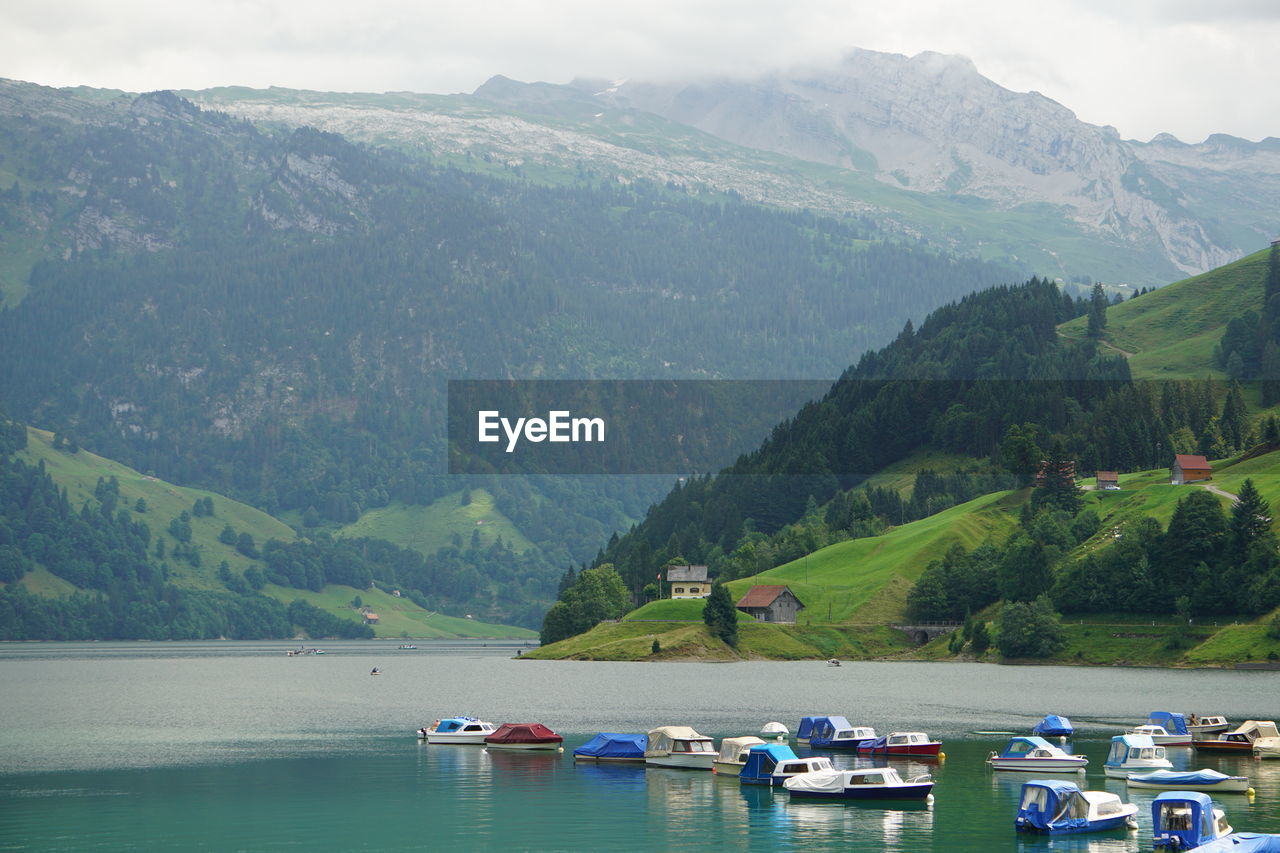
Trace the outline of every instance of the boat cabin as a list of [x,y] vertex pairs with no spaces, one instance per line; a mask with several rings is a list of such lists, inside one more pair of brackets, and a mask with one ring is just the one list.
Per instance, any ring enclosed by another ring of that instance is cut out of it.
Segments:
[[440,734],[466,733],[483,734],[489,734],[495,731],[495,727],[490,723],[467,717],[441,719],[432,728],[433,733]]
[[1117,795],[1105,792],[1083,791],[1074,783],[1058,780],[1036,780],[1025,782],[1022,787],[1022,795],[1015,825],[1018,830],[1055,834],[1085,832],[1117,827],[1124,824],[1136,811],[1136,807],[1123,803]]
[[1209,795],[1198,792],[1187,791],[1183,792],[1161,792],[1152,802],[1154,846],[1180,850],[1192,849],[1232,832],[1221,809],[1216,808]]
[[1005,759],[1012,758],[1046,758],[1062,757],[1067,754],[1060,748],[1049,743],[1042,738],[1034,737],[1014,737],[1009,740],[1003,751],[996,755],[997,758]]
[[797,730],[797,741],[801,744],[807,744],[818,721],[826,720],[831,718],[819,715],[802,717]]
[[1114,778],[1126,778],[1130,771],[1148,771],[1172,768],[1172,763],[1168,760],[1166,748],[1155,743],[1150,736],[1141,734],[1126,734],[1113,737],[1108,755],[1104,765],[1104,773]]
[[832,746],[838,738],[839,733],[843,731],[851,731],[855,728],[844,716],[815,717],[809,737],[809,746],[817,748]]
[[719,770],[719,765],[744,765],[747,760],[748,754],[753,746],[766,744],[763,739],[753,736],[723,738],[721,742],[719,752],[714,763]]
[[1182,713],[1162,711],[1152,711],[1147,721],[1147,725],[1162,727],[1168,735],[1184,735],[1189,734],[1188,724],[1186,716]]
[[753,784],[781,786],[786,779],[800,774],[834,769],[828,758],[820,756],[799,757],[786,745],[777,743],[752,746],[738,779],[744,784]]

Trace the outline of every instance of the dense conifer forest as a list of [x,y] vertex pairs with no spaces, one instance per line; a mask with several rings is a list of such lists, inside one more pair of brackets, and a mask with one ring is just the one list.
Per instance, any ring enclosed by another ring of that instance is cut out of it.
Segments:
[[478,576],[496,588],[500,566],[517,566],[521,607],[505,615],[531,622],[527,602],[549,603],[564,566],[589,559],[612,530],[622,529],[659,495],[651,481],[601,478],[460,480],[444,476],[444,385],[449,378],[794,378],[833,376],[857,353],[922,309],[1012,277],[1006,267],[950,257],[881,234],[873,220],[764,209],[741,200],[586,173],[557,187],[482,175],[348,142],[315,130],[275,131],[200,109],[167,92],[105,102],[31,86],[29,108],[9,104],[0,135],[0,161],[15,180],[0,189],[0,241],[17,258],[35,258],[29,276],[0,301],[0,403],[18,419],[169,481],[207,488],[311,525],[340,525],[391,502],[428,503],[465,485],[483,485],[536,549],[517,558],[463,546],[428,556],[441,575]]

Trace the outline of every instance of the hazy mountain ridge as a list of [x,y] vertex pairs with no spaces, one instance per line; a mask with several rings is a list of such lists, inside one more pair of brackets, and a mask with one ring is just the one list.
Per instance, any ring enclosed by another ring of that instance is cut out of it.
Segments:
[[[735,192],[764,204],[872,214],[885,228],[926,237],[955,251],[1007,252],[1040,271],[1155,284],[1218,266],[1252,250],[1280,229],[1280,140],[1253,143],[1219,134],[1192,146],[1162,134],[1146,144],[1122,139],[1115,129],[1081,122],[1069,108],[1037,93],[1015,93],[982,76],[968,59],[928,52],[912,57],[855,49],[837,66],[766,72],[756,78],[673,82],[575,80],[572,84],[522,83],[497,75],[468,96],[362,95],[225,89],[186,93],[196,100],[253,120],[315,125],[353,138],[446,156],[482,156],[513,167],[594,168],[634,178]],[[1001,234],[1000,213],[1010,210],[1043,216],[1038,233],[1017,239]],[[1085,257],[1071,244],[1082,237],[1095,243],[1094,257]],[[972,205],[976,198],[989,203],[990,225]],[[1127,258],[1102,260],[1104,247]]]
[[[1182,272],[1201,272],[1238,257],[1242,249],[1256,245],[1278,225],[1274,212],[1254,222],[1255,239],[1245,242],[1246,223],[1217,223],[1212,200],[1203,197],[1214,181],[1204,172],[1244,175],[1274,203],[1280,196],[1280,139],[1255,144],[1219,134],[1198,145],[1185,145],[1164,134],[1146,145],[1123,140],[1114,129],[1081,122],[1068,108],[1037,93],[1015,93],[982,76],[968,59],[928,52],[912,57],[854,49],[839,66],[769,73],[754,80],[657,85],[627,82],[601,90],[597,96],[609,103],[653,112],[747,146],[875,173],[877,178],[931,193],[962,193],[988,199],[1005,206],[1042,202],[1069,207],[1073,221],[1130,242],[1153,233]],[[1271,179],[1259,187],[1257,177]]]

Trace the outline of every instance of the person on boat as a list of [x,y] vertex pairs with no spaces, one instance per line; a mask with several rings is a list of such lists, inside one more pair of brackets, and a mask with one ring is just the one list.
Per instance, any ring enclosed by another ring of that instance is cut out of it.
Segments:
[[1190,714],[1189,719],[1190,725],[1198,725],[1198,717],[1194,712]]

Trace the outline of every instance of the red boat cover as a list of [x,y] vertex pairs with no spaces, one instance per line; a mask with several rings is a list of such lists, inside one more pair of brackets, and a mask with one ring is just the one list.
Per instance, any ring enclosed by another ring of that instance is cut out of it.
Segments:
[[484,739],[486,743],[535,743],[562,742],[564,738],[540,723],[521,724],[503,723],[498,730]]

